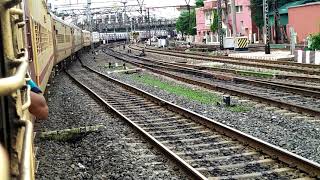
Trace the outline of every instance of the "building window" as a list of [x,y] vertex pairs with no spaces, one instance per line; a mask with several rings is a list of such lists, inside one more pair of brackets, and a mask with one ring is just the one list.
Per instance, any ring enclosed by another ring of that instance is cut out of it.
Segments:
[[244,21],[240,21],[240,34],[241,36],[244,35]]
[[236,6],[236,11],[237,13],[241,13],[243,10],[243,6],[241,4],[240,6]]
[[206,11],[205,14],[205,25],[208,26],[211,24],[212,12],[213,11]]

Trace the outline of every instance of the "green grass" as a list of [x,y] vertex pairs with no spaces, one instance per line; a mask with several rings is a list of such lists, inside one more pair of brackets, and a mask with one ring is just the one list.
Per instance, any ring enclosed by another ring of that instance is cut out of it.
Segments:
[[170,93],[184,97],[191,100],[195,100],[206,104],[215,104],[219,101],[219,97],[211,93],[199,90],[196,90],[179,85],[172,84],[167,82],[164,82],[156,78],[154,78],[150,76],[144,75],[140,75],[142,76],[135,75],[134,78],[135,79],[145,84],[152,85],[150,86],[155,86],[160,89],[166,91]]
[[237,75],[238,74],[242,76],[250,76],[264,78],[271,78],[275,75],[273,73],[261,72],[245,71],[237,71]]
[[[176,95],[181,96],[187,99],[196,101],[200,102],[204,104],[216,105],[219,101],[220,104],[222,100],[222,98],[212,93],[205,91],[201,90],[197,90],[187,87],[181,85],[177,85],[173,83],[164,82],[157,78],[147,75],[133,75],[133,78],[138,81],[148,85],[156,87],[160,89]],[[240,105],[235,105],[237,106],[228,107],[227,109],[233,112],[245,112],[250,111],[250,108],[246,106]]]
[[[108,65],[103,65],[97,67],[101,67],[111,70],[124,70],[123,66],[121,65],[123,64],[118,64],[120,65],[116,67],[113,65],[110,69]],[[128,66],[127,67],[128,69]]]
[[[249,76],[253,77],[268,78],[273,78],[274,75],[279,74],[277,71],[260,71],[252,69],[247,69],[245,70],[241,69],[237,69],[231,68],[233,71],[234,70],[237,72],[235,73],[241,76],[247,77]],[[216,64],[212,64],[214,65],[210,65],[209,67],[218,68],[224,68],[229,69],[231,69],[230,68],[228,67],[224,67],[224,65]]]
[[237,105],[235,106],[231,106],[227,108],[232,112],[246,112],[250,111],[251,108],[249,106],[241,105]]

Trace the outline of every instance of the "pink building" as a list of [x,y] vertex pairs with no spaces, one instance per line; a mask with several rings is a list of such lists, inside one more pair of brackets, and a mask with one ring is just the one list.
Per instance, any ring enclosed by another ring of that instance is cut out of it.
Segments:
[[200,43],[206,40],[206,38],[205,38],[208,34],[206,33],[210,32],[210,24],[209,25],[208,22],[209,19],[209,23],[210,23],[210,19],[212,15],[212,11],[215,7],[216,5],[216,1],[210,1],[206,0],[205,2],[204,0],[204,7],[198,8],[196,10],[196,26],[197,30],[196,41],[198,43]]
[[[197,28],[196,43],[204,42],[208,44],[218,44],[218,37],[217,33],[212,33],[210,29],[210,25],[214,18],[212,12],[217,10],[217,0],[205,0],[204,7],[198,8],[196,10],[196,18]],[[238,36],[248,36],[250,40],[253,34],[253,33],[257,33],[257,29],[254,23],[251,18],[250,0],[235,0],[236,6],[236,26]],[[225,30],[225,37],[229,37],[232,36],[232,22],[231,9],[230,2],[228,2],[228,7],[226,8],[225,3],[222,4],[223,12],[223,27]],[[229,13],[226,13],[227,8]],[[228,16],[225,14],[230,14]]]
[[297,34],[297,41],[298,43],[302,43],[306,41],[308,36],[311,34],[316,34],[320,32],[320,2],[314,2],[316,3],[311,3],[293,7],[288,8],[288,13],[289,21],[288,23],[289,27],[293,27]]

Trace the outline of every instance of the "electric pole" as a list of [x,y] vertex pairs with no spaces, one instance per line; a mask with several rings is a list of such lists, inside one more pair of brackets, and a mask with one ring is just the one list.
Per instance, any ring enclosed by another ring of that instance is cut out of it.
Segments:
[[191,29],[191,19],[190,15],[191,17],[190,8],[190,0],[185,0],[186,4],[187,4],[188,16],[188,30],[189,30],[188,34],[191,35],[191,31],[190,33]]
[[232,28],[233,36],[234,42],[237,35],[236,20],[236,11],[235,0],[231,0],[231,5],[232,21]]
[[[91,0],[87,0],[87,13],[88,27],[89,25],[88,29],[90,32],[92,37],[92,30],[93,32],[92,25],[92,21],[91,10],[91,6],[90,8],[91,4]],[[95,44],[91,43],[91,49],[94,50],[94,45]]]
[[129,37],[128,32],[127,19],[126,8],[127,0],[125,0],[120,3],[123,3],[124,7],[124,19],[123,17],[125,27],[126,29],[126,43],[128,43],[128,39]]
[[264,9],[264,15],[265,31],[265,54],[270,54],[270,38],[269,23],[269,17],[268,12],[269,14],[269,9],[268,0],[263,0],[264,6],[263,11]]
[[278,4],[277,0],[275,0],[274,3],[274,14],[275,30],[275,38],[276,44],[281,43],[279,42],[281,38],[280,37],[280,23],[279,25],[280,16],[278,8]]
[[218,32],[219,36],[220,48],[222,51],[224,48],[223,37],[222,22],[222,13],[221,0],[218,0],[218,17],[219,15],[218,20]]
[[148,26],[149,38],[149,42],[150,40],[149,44],[151,47],[151,32],[150,19],[150,13],[149,8],[147,8],[148,18]]

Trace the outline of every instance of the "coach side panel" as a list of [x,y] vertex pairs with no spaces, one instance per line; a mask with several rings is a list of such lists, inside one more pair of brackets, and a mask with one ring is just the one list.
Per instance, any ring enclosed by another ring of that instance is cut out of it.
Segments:
[[83,31],[83,35],[84,47],[87,47],[91,45],[91,35],[89,31]]
[[28,17],[28,28],[30,32],[30,37],[28,40],[29,47],[31,47],[32,59],[33,60],[30,66],[31,68],[33,78],[43,91],[45,90],[54,62],[54,52],[52,32],[52,20],[44,1],[42,0],[37,1],[27,0],[26,3],[26,14]]
[[54,19],[55,25],[56,45],[57,52],[56,54],[57,62],[55,63],[58,63],[67,58],[71,55],[72,45],[72,40],[71,27],[68,25],[63,23],[58,20]]
[[74,35],[73,35],[75,46],[75,52],[80,51],[78,50],[82,49],[82,44],[81,29],[75,28],[74,31]]

